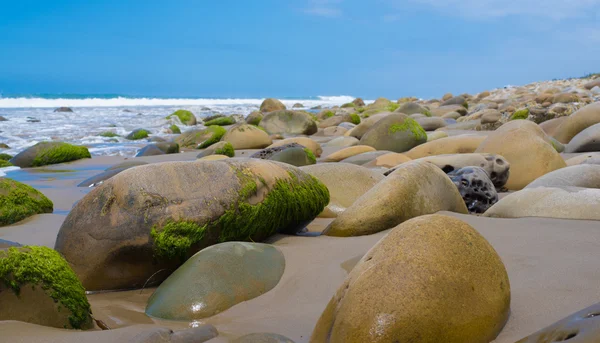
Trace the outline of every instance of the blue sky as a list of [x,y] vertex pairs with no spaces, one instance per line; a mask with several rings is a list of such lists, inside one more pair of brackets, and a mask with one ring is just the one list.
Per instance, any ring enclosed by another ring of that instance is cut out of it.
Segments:
[[344,95],[397,98],[402,96],[439,97],[446,92],[477,92],[510,84],[524,84],[533,81],[582,75],[589,72],[600,72],[600,0],[318,0],[214,1],[202,0],[90,1],[0,0],[0,93],[81,93],[90,94],[113,93],[134,95],[228,97],[242,97]]

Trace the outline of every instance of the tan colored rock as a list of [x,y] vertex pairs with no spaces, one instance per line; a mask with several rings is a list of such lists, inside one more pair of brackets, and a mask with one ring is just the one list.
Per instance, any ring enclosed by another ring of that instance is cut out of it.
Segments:
[[396,152],[405,152],[427,141],[427,135],[423,128],[413,119],[402,113],[394,113],[380,120],[371,127],[361,138],[360,144],[371,146],[378,150],[386,150]]
[[310,135],[312,135],[318,131],[317,125],[313,118],[309,113],[302,111],[294,111],[282,110],[267,113],[263,118],[260,123],[267,133],[272,134]]
[[435,140],[418,146],[405,153],[405,155],[413,159],[434,155],[465,153],[473,153],[485,139],[485,136],[471,135],[459,135]]
[[569,118],[567,117],[558,117],[560,118],[556,118],[545,121],[539,124],[540,128],[549,136],[555,137],[554,136],[558,128],[559,127]]
[[356,138],[354,137],[342,136],[344,137],[339,137],[335,138],[328,142],[326,144],[327,147],[348,147],[357,145],[360,141]]
[[552,102],[555,103],[568,103],[577,102],[581,99],[575,94],[571,93],[559,93],[561,94],[554,95],[553,99],[552,97]]
[[570,187],[593,188],[600,188],[600,165],[588,164],[581,164],[579,165],[569,166],[549,173],[542,176],[535,180],[525,187],[526,189],[540,187],[552,187],[563,188]]
[[442,97],[442,101],[446,101],[454,97],[452,94],[453,93],[447,93]]
[[463,200],[455,185],[441,169],[427,162],[416,162],[412,161],[400,165],[398,169],[376,185],[356,201],[352,205],[327,227],[323,234],[331,236],[355,236],[373,234],[393,227],[411,218],[444,210],[461,213],[467,213],[467,209]]
[[439,117],[421,117],[415,119],[420,126],[426,131],[434,131],[439,128],[447,126],[446,122],[443,118]]
[[413,160],[403,154],[399,153],[388,153],[378,157],[371,161],[363,165],[364,167],[371,168],[380,167],[387,168],[391,168],[399,165],[406,162],[412,161]]
[[376,114],[364,119],[362,119],[361,123],[348,133],[349,135],[358,139],[361,139],[362,137],[375,123],[391,114],[390,112],[385,112]]
[[349,157],[360,154],[366,152],[375,151],[377,150],[372,147],[364,145],[355,145],[357,146],[352,146],[335,152],[327,156],[323,160],[323,162],[338,162]]
[[270,98],[268,98],[263,101],[260,107],[260,112],[265,113],[273,112],[274,111],[285,110],[286,106],[280,101],[276,99]]
[[262,149],[272,144],[272,140],[266,132],[253,125],[243,123],[232,126],[222,138],[221,141],[230,142],[235,150],[244,149]]
[[443,131],[433,131],[435,132],[431,132],[427,133],[427,142],[433,141],[438,139],[445,138],[449,137],[448,133]]
[[459,219],[443,215],[428,215],[412,219],[396,227],[367,253],[354,268],[329,303],[317,323],[310,340],[311,343],[377,343],[400,342],[438,343],[486,343],[492,341],[499,333],[509,317],[510,305],[510,285],[505,266],[492,246],[473,228]]
[[348,131],[346,128],[337,126],[332,126],[334,127],[328,127],[323,130],[323,134],[326,136],[342,136]]
[[311,150],[315,156],[320,157],[322,153],[322,149],[319,143],[310,138],[306,137],[294,137],[285,139],[275,142],[266,148],[276,147],[294,143],[302,145],[307,148]]
[[571,158],[567,160],[566,161],[567,166],[572,166],[581,164],[587,160],[590,159],[596,159],[600,158],[600,152],[592,152],[590,153],[585,153]]
[[600,122],[600,102],[596,102],[582,108],[567,118],[556,130],[554,137],[560,142],[564,144],[569,143],[572,138],[580,132],[589,127]]
[[229,157],[225,155],[215,154],[216,155],[211,155],[202,157],[197,160],[208,161],[212,161],[221,160],[229,158]]
[[495,110],[486,110],[481,116],[481,124],[490,124],[498,122],[501,119],[502,115],[499,111]]
[[445,113],[445,114],[441,116],[441,118],[448,119],[452,119],[459,120],[457,119],[461,118],[461,114],[457,112],[453,111],[451,112]]
[[328,205],[318,217],[325,218],[335,218],[349,207],[361,196],[368,191],[379,182],[385,178],[382,174],[357,165],[345,163],[323,163],[314,165],[301,167],[300,169],[305,172],[312,175],[321,181],[328,189],[330,193],[330,201]]
[[448,113],[452,112],[456,112],[461,114],[462,115],[466,115],[468,110],[464,107],[460,105],[445,105],[437,108],[431,109],[430,113],[431,112],[433,116],[442,116]]

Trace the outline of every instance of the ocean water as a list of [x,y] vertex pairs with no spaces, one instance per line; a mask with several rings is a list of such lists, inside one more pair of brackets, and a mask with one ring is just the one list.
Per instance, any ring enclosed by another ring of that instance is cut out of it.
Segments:
[[[191,110],[199,119],[219,113],[227,115],[238,114],[245,116],[258,109],[264,99],[229,99],[128,97],[108,94],[96,96],[69,94],[53,95],[44,94],[32,96],[8,96],[0,97],[0,115],[9,120],[0,122],[0,143],[8,144],[10,149],[0,151],[13,155],[41,141],[61,141],[88,146],[92,155],[111,155],[134,156],[139,148],[148,143],[147,141],[129,141],[123,138],[114,139],[96,136],[101,132],[110,131],[125,136],[134,129],[143,128],[150,131],[151,135],[166,138],[170,136],[165,130],[172,124],[180,125],[182,132],[203,126],[192,127],[183,125],[177,119],[165,120],[166,116],[179,109]],[[296,103],[301,103],[307,110],[316,106],[329,107],[346,103],[355,99],[350,96],[320,96],[301,99],[280,99],[289,109]],[[53,112],[61,106],[71,107],[74,113]]]

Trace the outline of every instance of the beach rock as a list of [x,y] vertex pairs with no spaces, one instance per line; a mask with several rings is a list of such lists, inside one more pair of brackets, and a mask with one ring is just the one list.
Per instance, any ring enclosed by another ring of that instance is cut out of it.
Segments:
[[487,217],[512,218],[531,217],[541,217],[563,219],[596,220],[600,220],[600,213],[597,209],[600,207],[600,189],[590,188],[564,187],[566,188],[544,187],[536,187],[534,188],[528,188],[507,195],[483,214]]
[[362,165],[368,168],[375,168],[379,167],[386,168],[392,168],[404,163],[411,161],[412,160],[405,155],[400,153],[390,153],[386,153],[377,157],[374,159]]
[[148,137],[150,133],[148,130],[140,128],[140,129],[133,130],[133,131],[128,134],[125,138],[129,140],[139,140],[144,139]]
[[343,128],[349,131],[350,130],[354,129],[357,125],[349,122],[342,122],[342,123],[338,125],[338,127]]
[[10,149],[10,145],[9,147],[8,145],[4,143],[0,143],[0,149]]
[[539,126],[548,136],[553,137],[556,133],[557,129],[569,118],[567,117],[558,117],[560,118],[556,118],[545,121],[539,124]]
[[185,110],[178,110],[166,117],[166,119],[170,119],[174,117],[177,117],[181,123],[185,125],[192,126],[197,124],[197,120],[195,116],[192,112]]
[[231,341],[231,343],[295,343],[292,340],[284,336],[278,334],[268,333],[252,333],[254,334],[249,334],[238,338]]
[[272,141],[268,134],[264,131],[255,126],[248,124],[236,124],[230,128],[221,140],[231,143],[234,149],[238,150],[243,149],[262,149],[272,144]]
[[223,155],[227,157],[235,157],[235,151],[231,143],[224,141],[216,143],[205,149],[201,153],[197,155],[198,160],[212,155]]
[[220,126],[225,126],[232,125],[236,123],[236,119],[231,116],[227,116],[229,117],[221,117],[210,120],[205,119],[204,124],[206,126],[211,126],[215,125]]
[[174,125],[171,125],[167,131],[168,132],[170,132],[172,134],[181,134],[181,130],[178,126],[173,124]]
[[168,276],[169,272],[202,248],[221,242],[250,240],[259,242],[277,232],[294,233],[319,214],[329,202],[329,193],[326,187],[315,178],[290,165],[256,159],[227,159],[216,161],[172,162],[144,165],[118,174],[90,192],[74,206],[59,231],[55,248],[67,259],[88,290],[128,289],[143,286],[154,273],[162,269],[167,271],[154,275],[148,285],[155,284]]
[[427,133],[427,140],[428,142],[439,139],[449,137],[448,133],[443,131],[437,131],[433,132]]
[[481,124],[492,124],[497,122],[501,119],[502,115],[500,111],[494,110],[485,110],[481,117]]
[[349,147],[357,145],[359,142],[358,138],[347,136],[343,136],[345,137],[337,137],[326,143],[327,148],[328,147],[341,147],[339,148]]
[[38,167],[42,166],[69,162],[85,158],[92,158],[87,148],[82,146],[77,146],[66,143],[58,142],[41,142],[28,148],[13,157],[10,161],[13,165],[23,168]]
[[0,122],[4,122],[9,120],[3,116],[0,115]]
[[141,161],[127,161],[110,167],[103,172],[97,175],[91,177],[78,184],[78,187],[95,187],[101,184],[105,181],[123,171],[137,166],[149,164],[147,162]]
[[421,114],[429,116],[431,116],[431,112],[425,107],[417,103],[413,102],[407,102],[400,105],[400,107],[394,112],[401,113],[408,115],[417,114]]
[[317,124],[309,114],[304,112],[283,110],[279,111],[271,112],[265,115],[261,121],[261,126],[270,134],[283,134],[306,135],[311,135],[317,132]]
[[600,304],[595,304],[587,308],[572,314],[565,318],[560,320],[553,324],[527,337],[520,340],[515,343],[548,343],[568,341],[574,343],[597,343],[600,336]]
[[418,124],[426,131],[434,131],[440,128],[447,126],[446,122],[443,118],[439,117],[423,117],[415,119]]
[[323,211],[318,217],[325,218],[335,218],[349,207],[359,198],[384,178],[382,174],[357,165],[345,163],[325,163],[302,167],[301,170],[317,178],[328,188],[330,195],[330,201]]
[[357,107],[364,107],[365,105],[365,104],[362,98],[357,98],[352,101],[352,103]]
[[591,159],[596,159],[600,158],[600,152],[590,152],[573,157],[567,160],[566,161],[567,166],[571,166],[576,165],[583,164],[586,160]]
[[467,109],[464,107],[460,105],[445,105],[437,108],[433,108],[429,111],[432,113],[432,116],[439,116],[441,117],[447,114],[452,112],[456,112],[463,116],[467,114]]
[[246,123],[252,125],[259,125],[263,117],[263,114],[259,111],[253,111],[253,112],[249,114],[246,118]]
[[507,123],[489,135],[481,144],[476,151],[479,153],[488,153],[502,155],[510,164],[510,174],[505,187],[511,190],[520,190],[532,181],[543,175],[566,166],[565,162],[550,143],[549,139],[541,129],[535,123],[525,120],[515,120]]
[[594,188],[600,189],[600,166],[592,164],[580,164],[559,169],[544,175],[538,178],[526,186],[525,188],[545,187],[556,187],[560,188],[571,187]]
[[215,119],[222,118],[226,116],[223,114],[218,113],[213,115],[204,117],[203,120],[204,122],[211,121]]
[[398,169],[376,185],[358,199],[332,222],[323,233],[327,235],[344,237],[366,235],[386,230],[414,217],[444,211],[448,211],[467,214],[468,212],[464,202],[455,185],[441,169],[427,162],[418,162],[412,161],[400,165]]
[[163,319],[193,321],[213,316],[241,302],[253,299],[269,291],[277,285],[285,269],[285,259],[282,253],[276,248],[270,245],[257,243],[235,242],[227,242],[208,247],[197,253],[189,259],[161,284],[149,299],[145,312],[150,316]]
[[427,139],[426,133],[420,125],[413,119],[401,113],[396,113],[385,117],[373,125],[361,138],[360,144],[370,146],[378,150],[386,150],[396,152],[404,152],[409,150],[418,145],[425,143]]
[[467,104],[467,100],[462,96],[456,96],[454,97],[449,99],[441,103],[441,106],[458,105],[462,106],[466,108],[468,107]]
[[334,126],[332,127],[328,127],[323,130],[323,135],[326,136],[343,136],[348,130],[345,128],[338,126]]
[[364,134],[374,125],[380,120],[392,114],[389,112],[382,112],[384,113],[379,113],[363,119],[360,124],[359,124],[350,132],[350,136],[357,138],[357,139],[361,139]]
[[576,94],[570,93],[561,93],[553,96],[552,101],[554,103],[564,103],[579,102],[579,98]]
[[490,207],[498,201],[498,195],[495,188],[486,171],[480,167],[465,167],[448,173],[448,175],[457,187],[470,213],[483,213]]
[[600,78],[596,78],[595,80],[591,80],[591,81],[584,84],[583,87],[588,90],[591,90],[596,87],[600,87]]
[[458,135],[434,140],[418,146],[405,153],[409,158],[416,159],[423,157],[435,155],[450,154],[473,153],[486,138],[485,136],[471,135]]
[[600,151],[600,122],[599,124],[595,124],[585,129],[580,132],[570,140],[570,142],[566,145],[565,150],[566,153],[587,152],[596,151]]
[[216,126],[210,126],[205,129],[188,131],[183,133],[175,139],[175,142],[179,144],[181,148],[202,149],[206,148],[211,145],[215,143],[220,141],[227,131],[223,128],[215,125]]
[[256,158],[280,162],[290,164],[296,166],[302,166],[314,164],[316,163],[316,158],[311,150],[297,143],[289,143],[289,144],[261,150],[250,156],[252,158]]
[[557,139],[560,143],[566,144],[570,142],[572,138],[585,129],[600,122],[600,102],[596,102],[588,105],[582,108],[568,117],[557,129],[553,137]]
[[461,114],[455,111],[451,111],[453,112],[448,112],[441,116],[441,118],[448,119],[453,119],[455,120],[461,117]]
[[334,342],[356,343],[371,342],[404,342],[437,343],[490,342],[498,335],[509,317],[510,305],[510,285],[505,266],[493,247],[473,228],[459,219],[443,215],[428,215],[412,219],[396,227],[373,247],[357,264],[332,298],[317,323],[310,340],[311,343]]
[[143,148],[139,150],[135,157],[151,156],[169,154],[179,153],[179,144],[172,142],[163,142],[161,143],[157,143],[148,145]]
[[320,157],[322,153],[322,149],[320,144],[313,140],[307,137],[294,137],[285,139],[275,142],[266,148],[271,148],[286,145],[292,143],[296,143],[305,147],[311,150],[315,156]]
[[275,111],[286,110],[286,106],[280,101],[276,99],[270,98],[268,98],[263,101],[260,107],[260,112],[265,113],[273,112]]
[[339,162],[348,163],[359,165],[363,165],[374,160],[379,157],[393,152],[390,151],[382,150],[378,151],[375,151],[367,152],[355,155],[342,160]]
[[222,160],[230,158],[229,156],[225,155],[217,154],[213,154],[215,155],[210,155],[198,158],[199,161],[213,161]]
[[53,327],[75,329],[88,329],[93,327],[90,306],[85,294],[85,290],[68,264],[56,251],[46,247],[25,246],[17,248],[13,247],[7,250],[0,250],[0,315],[0,320],[15,320]]
[[367,152],[376,151],[376,149],[370,146],[362,145],[356,145],[354,146],[348,147],[335,152],[327,156],[323,160],[323,162],[338,162],[353,156]]
[[294,108],[303,108],[304,106],[304,105],[300,103],[296,103],[291,107]]
[[59,107],[54,110],[54,112],[73,112],[73,110],[69,107]]
[[318,124],[318,128],[325,128],[333,126],[336,126],[344,122],[344,116],[340,116],[336,115],[328,118],[324,120]]

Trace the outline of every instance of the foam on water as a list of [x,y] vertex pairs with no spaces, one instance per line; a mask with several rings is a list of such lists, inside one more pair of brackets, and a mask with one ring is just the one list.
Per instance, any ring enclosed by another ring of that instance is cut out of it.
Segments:
[[[0,115],[9,120],[0,122],[0,143],[8,144],[11,148],[2,152],[15,154],[30,146],[42,141],[61,141],[88,146],[92,155],[112,155],[133,156],[140,147],[148,143],[147,141],[132,142],[120,137],[113,138],[99,137],[98,134],[105,131],[111,131],[124,137],[134,129],[141,128],[149,130],[152,136],[170,137],[166,129],[172,124],[178,124],[183,132],[194,128],[182,125],[177,119],[165,120],[166,116],[179,109],[190,110],[199,118],[217,114],[240,114],[244,116],[258,109],[264,99],[141,98],[114,97],[12,97],[0,98]],[[300,102],[306,110],[316,106],[329,107],[343,104],[354,100],[351,96],[322,96],[311,99],[283,99],[282,102],[289,108]],[[62,106],[71,107],[74,112],[54,112],[54,109]]]

